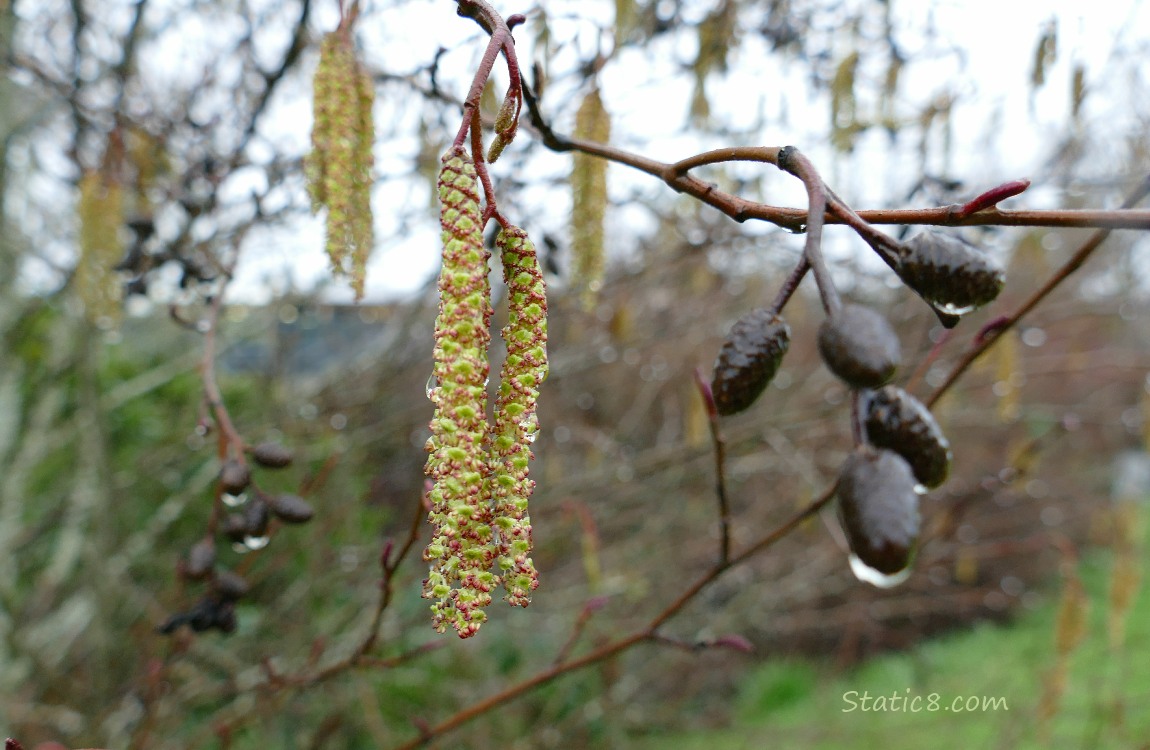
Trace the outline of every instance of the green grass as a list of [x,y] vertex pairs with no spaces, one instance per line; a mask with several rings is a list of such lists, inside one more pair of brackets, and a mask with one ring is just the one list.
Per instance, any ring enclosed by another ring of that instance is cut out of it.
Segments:
[[[1036,709],[1055,662],[1054,629],[1058,603],[1057,591],[1051,593],[1046,604],[1006,626],[987,625],[922,644],[911,651],[879,657],[844,675],[811,661],[772,662],[750,673],[743,686],[730,729],[649,737],[634,747],[664,750],[729,750],[774,747],[822,749],[981,748],[1138,748],[1150,735],[1150,599],[1143,584],[1128,615],[1125,644],[1117,651],[1109,647],[1107,624],[1110,556],[1099,552],[1085,561],[1081,571],[1090,600],[1086,637],[1069,658],[1067,687],[1057,716],[1040,729]],[[971,697],[999,700],[997,706],[958,712],[950,706]]]

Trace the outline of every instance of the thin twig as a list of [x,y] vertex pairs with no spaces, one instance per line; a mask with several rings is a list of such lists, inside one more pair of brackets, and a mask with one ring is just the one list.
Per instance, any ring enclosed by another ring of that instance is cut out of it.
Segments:
[[696,385],[704,404],[708,419],[714,449],[715,469],[715,485],[718,504],[720,527],[720,546],[719,565],[725,565],[730,557],[730,515],[729,502],[725,482],[725,439],[721,431],[719,416],[711,388],[702,371],[696,367],[694,375]]
[[768,309],[775,314],[780,313],[796,290],[810,268],[809,262],[805,254],[800,258],[799,262],[785,280]]
[[558,651],[553,661],[553,665],[561,664],[567,660],[583,633],[592,616],[608,602],[608,596],[595,596],[585,603],[572,627],[568,638]]
[[289,680],[293,686],[312,685],[326,680],[351,668],[370,665],[365,660],[367,655],[377,642],[384,615],[392,600],[394,591],[393,581],[395,572],[419,539],[422,522],[426,514],[422,499],[417,505],[408,534],[398,553],[392,557],[390,544],[386,545],[380,562],[383,575],[380,585],[380,591],[373,616],[366,636],[347,657],[309,675],[303,675]]

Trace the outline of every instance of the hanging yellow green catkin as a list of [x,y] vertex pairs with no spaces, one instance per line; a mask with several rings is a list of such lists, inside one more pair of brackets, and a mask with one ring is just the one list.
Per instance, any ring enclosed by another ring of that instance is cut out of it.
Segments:
[[101,172],[93,170],[86,172],[80,180],[78,210],[80,229],[79,235],[80,253],[74,282],[85,309],[85,315],[90,322],[103,326],[112,326],[120,319],[122,282],[114,267],[124,254],[119,235],[123,217],[124,190],[120,183]]
[[491,311],[487,251],[484,245],[477,179],[473,161],[463,148],[457,146],[444,156],[438,184],[441,209],[443,256],[439,280],[440,306],[436,322],[434,360],[434,386],[429,394],[436,408],[427,447],[429,455],[425,470],[433,482],[429,520],[435,530],[424,556],[431,565],[422,596],[432,600],[433,625],[442,633],[449,623],[463,639],[475,634],[486,618],[485,607],[492,601],[491,591],[500,583],[497,575],[491,572],[496,556],[489,485],[487,400],[489,326]]
[[507,355],[502,369],[491,438],[492,470],[491,491],[498,537],[498,567],[507,593],[505,597],[512,606],[528,606],[530,594],[538,585],[538,575],[530,556],[532,549],[532,529],[527,505],[536,482],[529,477],[529,463],[534,456],[530,446],[535,440],[539,425],[535,407],[540,385],[547,376],[547,330],[545,286],[534,245],[523,230],[516,226],[501,230],[495,242],[501,255],[508,294],[509,320],[501,333],[507,344]]
[[373,224],[370,197],[372,179],[374,128],[372,111],[374,90],[371,78],[357,58],[349,27],[342,27],[324,37],[321,47],[320,60],[313,81],[314,122],[312,132],[312,150],[305,161],[305,170],[313,211],[327,207],[326,248],[334,273],[349,277],[358,300],[363,296],[366,264],[373,245]]
[[860,58],[859,52],[854,51],[840,62],[831,83],[831,143],[838,152],[849,152],[853,149],[854,139],[861,127],[857,118],[857,105],[855,88],[856,74]]
[[1015,422],[1021,414],[1020,399],[1021,366],[1017,340],[1011,331],[995,342],[993,350],[996,368],[993,390],[997,398],[997,413],[1000,420],[1005,423]]
[[[571,229],[574,261],[572,284],[580,293],[584,308],[590,310],[596,305],[598,292],[602,287],[604,272],[604,220],[608,201],[607,188],[607,160],[581,153],[575,153],[571,178],[573,200]],[[576,115],[575,137],[605,143],[610,140],[610,117],[603,105],[598,89],[594,89],[584,98]]]

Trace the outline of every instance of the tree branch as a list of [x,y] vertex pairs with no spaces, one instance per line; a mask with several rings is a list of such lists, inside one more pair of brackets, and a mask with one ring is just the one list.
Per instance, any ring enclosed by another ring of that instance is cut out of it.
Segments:
[[[777,164],[779,147],[732,147],[711,151],[668,164],[622,150],[612,146],[557,134],[539,110],[538,102],[525,80],[523,90],[531,127],[535,130],[544,146],[556,152],[578,151],[637,169],[659,179],[676,192],[685,193],[719,210],[738,222],[754,219],[768,222],[792,231],[801,231],[806,224],[807,211],[798,208],[780,207],[752,201],[722,191],[712,184],[691,176],[688,172],[695,167],[734,161],[747,161]],[[1150,210],[1057,209],[1053,210],[1003,210],[995,207],[979,209],[977,203],[984,195],[965,205],[915,209],[886,209],[857,211],[858,217],[871,224],[958,226],[1038,226],[1071,228],[1150,229]],[[832,209],[824,219],[827,224],[849,223]],[[1015,187],[1024,180],[1005,184]],[[1009,196],[991,197],[996,202]],[[975,213],[967,213],[968,207],[974,209]]]

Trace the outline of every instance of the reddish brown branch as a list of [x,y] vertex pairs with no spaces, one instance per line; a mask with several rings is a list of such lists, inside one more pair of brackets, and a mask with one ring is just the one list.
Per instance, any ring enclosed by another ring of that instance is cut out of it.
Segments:
[[[700,154],[669,164],[628,152],[609,145],[557,134],[539,111],[538,103],[525,81],[523,91],[530,122],[546,147],[557,152],[577,151],[602,158],[637,169],[661,180],[675,191],[687,194],[741,222],[751,219],[762,220],[793,231],[800,231],[806,223],[807,211],[798,208],[780,207],[752,201],[721,191],[711,184],[690,175],[689,170],[700,166],[733,161],[776,163],[779,149],[774,147],[730,147]],[[1010,196],[994,194],[1003,187],[1019,185],[1023,180],[996,188],[971,202],[977,210],[965,216],[966,207],[943,206],[934,208],[865,210],[856,212],[862,220],[871,224],[958,226],[992,225],[1001,226],[1039,226],[1073,228],[1150,229],[1150,210],[1111,210],[1093,209],[1071,210],[1003,210],[993,207],[978,209],[987,194],[996,202]],[[843,216],[832,211],[823,220],[829,224],[847,223]]]
[[721,431],[719,415],[714,399],[712,390],[702,371],[696,368],[694,375],[696,386],[704,402],[714,449],[715,475],[715,486],[718,503],[720,527],[720,546],[719,565],[726,564],[730,557],[730,515],[729,502],[725,482],[725,439]]
[[[511,16],[506,22],[485,0],[458,0],[457,12],[460,16],[472,18],[489,34],[490,38],[463,105],[463,118],[454,140],[454,147],[461,147],[470,132],[472,157],[475,168],[484,190],[485,208],[482,219],[484,224],[494,217],[504,229],[511,224],[499,211],[483,148],[480,101],[494,65],[500,54],[505,58],[509,75],[508,98],[517,104],[513,121],[517,123],[523,97],[520,72],[515,50],[511,29],[525,20],[524,16],[518,14]],[[510,132],[514,132],[515,124]]]
[[777,314],[783,309],[811,267],[805,253],[796,266],[784,281],[768,309],[772,312]]
[[608,596],[597,596],[592,598],[585,603],[576,620],[566,641],[560,649],[553,661],[553,665],[561,664],[567,660],[586,628],[592,616],[608,602]]
[[806,225],[806,240],[804,250],[804,259],[813,270],[823,306],[828,316],[836,315],[841,308],[841,302],[822,255],[821,244],[821,237],[828,199],[828,191],[813,164],[796,148],[789,146],[780,150],[776,157],[776,162],[779,168],[799,178],[802,182],[807,193],[809,202]]

